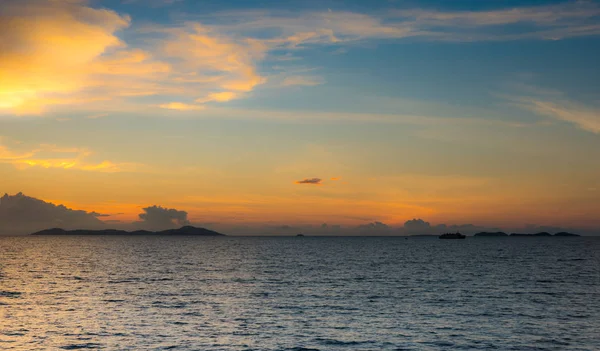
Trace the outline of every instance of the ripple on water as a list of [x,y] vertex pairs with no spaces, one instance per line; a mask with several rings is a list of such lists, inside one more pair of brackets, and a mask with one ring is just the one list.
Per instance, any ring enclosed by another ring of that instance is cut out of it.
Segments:
[[342,346],[354,346],[366,344],[371,344],[376,342],[373,341],[345,341],[333,339],[330,339],[316,338],[315,341],[323,345]]
[[82,344],[71,344],[60,347],[58,348],[65,350],[70,350],[89,349],[96,349],[101,347],[104,345],[97,343],[84,343]]
[[21,292],[7,291],[0,291],[0,297],[15,298],[17,298],[21,296],[22,294]]
[[[19,247],[20,255],[2,256],[2,271],[11,272],[0,279],[0,338],[0,349],[15,350],[165,350],[273,351],[410,350],[529,350],[567,351],[600,350],[597,332],[600,328],[600,282],[598,278],[600,240],[562,241],[503,241],[473,240],[447,245],[436,240],[405,240],[401,238],[321,238],[301,241],[282,238],[228,238],[224,240],[177,238],[41,238],[28,242],[21,238],[0,238],[0,255],[7,246]],[[501,248],[503,257],[494,257]],[[556,260],[569,260],[559,265]]]

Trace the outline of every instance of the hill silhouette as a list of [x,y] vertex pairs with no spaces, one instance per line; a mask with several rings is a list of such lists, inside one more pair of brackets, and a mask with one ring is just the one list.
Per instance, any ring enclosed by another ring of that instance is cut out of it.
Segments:
[[184,226],[178,229],[173,229],[158,231],[136,230],[138,231],[128,231],[112,229],[94,230],[86,230],[82,229],[72,230],[66,230],[58,228],[47,229],[30,234],[33,235],[100,235],[155,235],[178,236],[225,236],[225,235],[208,229],[189,226]]
[[565,232],[560,232],[553,235],[547,232],[533,233],[512,233],[509,235],[504,232],[481,232],[474,235],[476,237],[505,237],[509,236],[514,237],[548,237],[552,236],[565,237],[576,237],[581,235]]

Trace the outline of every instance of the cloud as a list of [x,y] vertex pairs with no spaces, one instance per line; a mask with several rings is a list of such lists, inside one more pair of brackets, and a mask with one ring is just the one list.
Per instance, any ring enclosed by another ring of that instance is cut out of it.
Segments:
[[58,227],[68,229],[96,229],[104,227],[104,223],[97,218],[100,214],[93,212],[89,212],[77,210],[73,210],[62,205],[57,205],[18,193],[12,196],[7,194],[0,198],[0,234],[27,234],[44,229]]
[[53,145],[43,144],[32,150],[19,152],[11,150],[0,143],[0,163],[6,163],[11,164],[18,169],[25,169],[33,167],[66,169],[112,173],[118,172],[135,171],[141,166],[133,163],[116,163],[106,160],[95,163],[89,161],[89,157],[93,154],[90,150],[83,148],[63,148]]
[[329,179],[332,181],[337,181],[341,179],[340,177],[333,177]]
[[[0,112],[6,114],[40,114],[51,107],[79,105],[98,113],[128,108],[156,106],[139,97],[155,96],[167,102],[159,106],[165,109],[179,111],[199,110],[205,102],[224,103],[247,95],[272,76],[258,69],[266,58],[285,64],[289,59],[296,59],[301,49],[318,45],[334,45],[339,49],[368,40],[411,38],[415,40],[438,41],[467,41],[532,39],[549,40],[600,34],[600,5],[590,1],[572,1],[554,5],[508,8],[486,11],[438,11],[427,9],[410,9],[390,10],[369,14],[341,11],[296,11],[292,12],[244,11],[186,16],[190,21],[139,26],[127,15],[112,10],[92,7],[86,0],[3,0],[0,20]],[[289,75],[273,86],[312,86],[322,84],[326,81],[318,76],[293,75]],[[170,4],[173,0],[153,0],[153,4]],[[538,108],[549,109],[554,107],[546,105]]]
[[600,35],[600,26],[597,22],[597,18],[600,14],[600,6],[591,1],[570,1],[561,4],[497,9],[485,11],[439,11],[428,9],[389,9],[383,13],[371,15],[351,12],[306,12],[272,13],[265,11],[242,11],[223,14],[223,18],[235,24],[221,25],[225,30],[237,33],[263,31],[277,34],[264,40],[270,45],[280,48],[296,49],[311,45],[333,44],[338,46],[368,39],[398,39],[411,38],[432,41],[488,41],[530,39],[553,40],[586,35]]
[[424,220],[420,219],[411,219],[413,220],[409,220],[404,223],[404,228],[406,232],[411,234],[422,233],[426,233],[430,232],[431,228],[431,226],[429,222],[425,222]]
[[320,85],[326,83],[322,77],[314,76],[290,76],[285,78],[284,78],[282,82],[282,86],[313,86]]
[[560,4],[540,6],[524,7],[517,7],[484,11],[454,11],[446,12],[426,10],[397,10],[392,13],[399,17],[404,17],[413,18],[419,21],[435,25],[446,25],[451,24],[455,26],[466,27],[511,24],[515,23],[528,22],[539,24],[556,25],[561,25],[556,22],[568,22],[573,19],[592,18],[600,13],[598,7],[591,2],[587,1],[571,1]]
[[167,103],[159,105],[160,108],[174,110],[184,111],[203,110],[205,106],[189,104],[178,102],[169,102],[171,103]]
[[[415,27],[419,29],[424,36],[439,40],[460,41],[509,40],[529,39],[556,40],[572,37],[600,34],[600,26],[597,22],[597,17],[600,13],[600,6],[590,1],[570,1],[563,3],[552,5],[507,8],[487,11],[456,11],[446,12],[422,10],[397,11],[393,13],[400,18],[414,22]],[[521,25],[516,31],[504,30],[511,26],[515,27]]]
[[[384,18],[364,14],[349,12],[305,12],[273,13],[266,11],[240,11],[220,15],[235,24],[220,25],[216,24],[215,26],[224,30],[237,33],[262,31],[268,33],[278,33],[262,40],[272,48],[283,49],[298,49],[309,45],[332,44],[343,44],[367,38],[401,38],[413,35],[411,26],[400,23],[394,23],[388,24]],[[292,57],[289,53],[285,53],[282,60]]]
[[211,93],[206,96],[207,97],[196,99],[195,101],[199,103],[204,103],[212,101],[219,102],[226,102],[237,98],[241,95],[239,93],[226,91],[224,92]]
[[516,104],[521,107],[534,112],[540,115],[546,116],[554,119],[567,122],[574,125],[579,128],[593,133],[600,134],[600,107],[591,107],[565,100],[554,98],[552,102],[541,98],[531,97],[533,98],[516,98]]
[[169,209],[157,205],[143,208],[144,213],[138,214],[141,221],[137,223],[148,229],[163,229],[172,228],[177,226],[190,225],[187,216],[187,212],[174,209]]
[[0,64],[0,109],[10,109],[18,113],[37,112],[49,101],[59,101],[60,97],[80,90],[88,79],[90,64],[110,48],[122,47],[124,44],[114,33],[129,26],[130,18],[105,9],[95,9],[85,6],[82,1],[27,0],[23,1],[8,0],[3,2],[0,17]]
[[308,178],[306,179],[300,180],[295,182],[295,184],[303,184],[318,185],[322,185],[322,179],[318,178]]
[[386,224],[378,221],[358,226],[356,229],[361,235],[389,235],[392,230],[392,228]]
[[[265,78],[258,74],[255,65],[255,61],[263,59],[268,48],[259,41],[251,38],[234,39],[200,23],[188,23],[181,27],[149,27],[145,29],[145,33],[158,35],[158,38],[151,39],[156,46],[156,55],[162,57],[165,61],[177,61],[177,71],[172,72],[170,78],[174,83],[178,83],[183,87],[193,87],[200,96],[196,98],[198,102],[206,102],[210,101],[225,102],[236,98],[240,93],[252,91],[256,86],[264,82]],[[217,93],[209,91],[216,89],[223,90]]]
[[[106,108],[106,101],[112,101],[111,106],[141,105],[145,103],[135,97],[155,95],[171,101],[182,99],[203,99],[207,101],[225,102],[253,89],[264,81],[255,68],[254,61],[263,57],[267,47],[249,37],[237,41],[198,23],[180,25],[147,27],[134,34],[137,39],[127,43],[118,38],[117,33],[129,27],[131,19],[114,11],[89,7],[86,1],[27,0],[23,1],[10,0],[3,4],[0,19],[0,71],[0,112],[22,114],[40,114],[50,106],[85,104],[92,109],[101,110]],[[203,107],[173,102],[164,104],[160,107],[177,110],[196,110]]]

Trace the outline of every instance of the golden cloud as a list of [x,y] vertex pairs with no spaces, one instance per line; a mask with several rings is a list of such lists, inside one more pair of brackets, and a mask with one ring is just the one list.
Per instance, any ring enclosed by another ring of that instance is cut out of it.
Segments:
[[[199,24],[190,24],[183,27],[171,28],[158,27],[147,30],[146,34],[155,35],[152,47],[144,50],[129,46],[117,37],[116,33],[130,25],[130,17],[108,10],[91,8],[85,1],[32,0],[24,2],[11,1],[4,6],[0,21],[0,109],[19,114],[40,114],[47,106],[73,104],[89,101],[110,100],[112,105],[121,103],[132,97],[155,95],[176,98],[185,97],[202,101],[224,102],[240,97],[239,93],[251,91],[265,80],[256,71],[253,61],[264,56],[267,47],[259,41],[249,39],[238,42],[218,34]],[[178,110],[199,110],[201,106],[174,102],[160,105],[164,108]]]
[[0,163],[6,163],[11,164],[18,169],[25,169],[33,167],[49,168],[72,169],[88,171],[107,172],[111,173],[129,171],[134,171],[141,166],[133,163],[115,163],[107,160],[97,163],[91,162],[87,159],[93,154],[90,150],[83,148],[62,148],[55,145],[51,145],[43,144],[34,150],[23,152],[17,152],[9,150],[6,146],[0,144]]
[[179,102],[170,102],[172,103],[167,103],[159,105],[160,108],[174,110],[185,111],[200,110],[204,109],[204,106],[198,105],[187,104]]
[[90,65],[101,55],[110,48],[124,46],[124,43],[113,33],[128,26],[130,21],[129,17],[120,15],[112,11],[87,7],[80,1],[51,1],[26,1],[20,2],[10,1],[3,5],[3,10],[0,16],[0,82],[0,109],[9,109],[18,113],[39,112],[50,98],[79,91],[86,83]]
[[219,102],[226,102],[234,99],[238,97],[239,97],[239,93],[231,92],[220,92],[216,93],[212,93],[208,94],[205,98],[201,98],[194,100],[199,103],[204,103],[212,101]]

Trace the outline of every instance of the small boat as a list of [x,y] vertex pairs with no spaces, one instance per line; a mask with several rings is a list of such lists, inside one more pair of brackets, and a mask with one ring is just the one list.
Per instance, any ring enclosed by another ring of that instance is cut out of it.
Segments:
[[295,236],[299,237],[303,237],[306,235],[302,234],[298,234]]
[[446,233],[439,236],[440,239],[465,239],[466,237],[466,236],[457,232],[458,233]]

